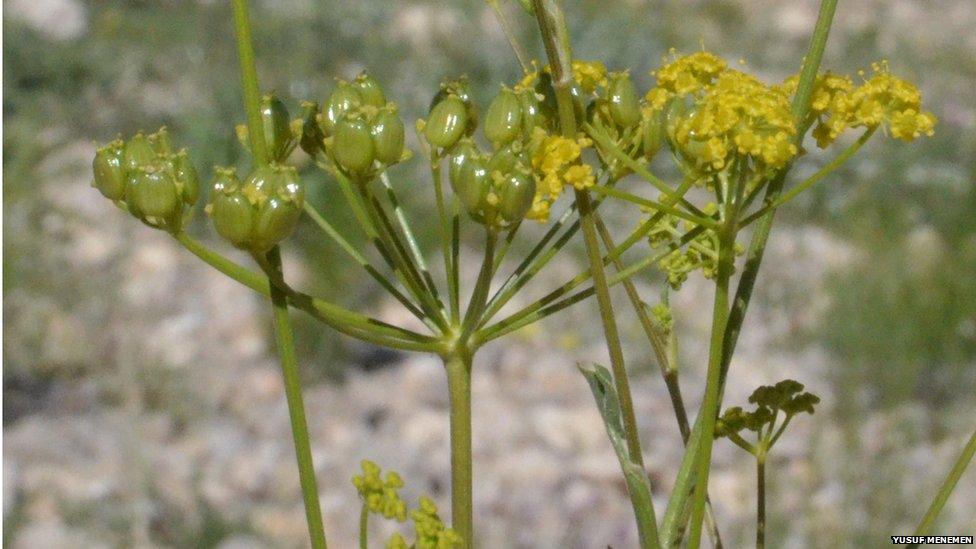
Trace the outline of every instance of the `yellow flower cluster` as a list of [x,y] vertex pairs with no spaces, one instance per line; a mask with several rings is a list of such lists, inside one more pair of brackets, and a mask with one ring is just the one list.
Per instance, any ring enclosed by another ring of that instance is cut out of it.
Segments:
[[703,89],[702,96],[688,114],[677,120],[671,133],[679,150],[700,169],[723,170],[735,159],[749,159],[762,166],[775,169],[784,166],[797,154],[797,148],[793,142],[796,130],[791,113],[789,97],[780,89],[767,86],[755,78],[739,71],[729,69],[722,71],[711,85]]
[[548,219],[550,206],[560,195],[568,184],[581,191],[596,184],[592,166],[581,161],[582,152],[586,148],[592,146],[592,141],[580,135],[576,140],[549,133],[537,127],[534,131],[529,149],[535,151],[532,157],[533,173],[537,183],[536,194],[532,207],[527,215],[528,218],[544,221]]
[[[422,496],[419,501],[419,507],[410,514],[415,524],[416,540],[414,547],[418,549],[450,549],[461,546],[463,540],[453,529],[446,527],[444,523],[438,514],[436,505],[431,499]],[[405,542],[402,547],[406,547]],[[401,536],[400,541],[403,541]]]
[[685,56],[677,57],[674,48],[670,52],[672,61],[651,74],[656,77],[657,85],[648,92],[646,99],[649,107],[655,111],[660,111],[671,98],[701,91],[711,85],[720,74],[725,71],[727,66],[724,60],[708,52],[699,52]]
[[[572,66],[573,78],[583,92],[590,94],[594,93],[598,87],[606,88],[609,84],[607,67],[600,61],[588,61],[572,60]],[[525,74],[521,81],[513,87],[516,91],[532,88],[537,83],[539,74],[538,62],[532,61],[534,70]],[[547,73],[551,71],[547,64],[540,71]]]
[[406,520],[406,503],[399,497],[398,490],[404,486],[402,478],[395,472],[391,471],[387,472],[385,479],[381,479],[381,470],[379,466],[368,460],[364,460],[360,463],[364,474],[354,476],[352,481],[368,510],[373,513],[380,514],[384,517],[402,522]]
[[[824,148],[834,142],[843,131],[850,127],[876,128],[883,125],[890,130],[892,137],[906,141],[910,141],[923,135],[932,136],[937,119],[932,113],[922,111],[921,94],[915,85],[891,74],[886,62],[872,64],[873,75],[857,88],[849,77],[826,73],[818,76],[814,86],[811,102],[811,116],[815,117],[816,124],[813,133],[819,147]],[[799,79],[796,75],[785,81],[782,88],[791,96],[795,91]]]

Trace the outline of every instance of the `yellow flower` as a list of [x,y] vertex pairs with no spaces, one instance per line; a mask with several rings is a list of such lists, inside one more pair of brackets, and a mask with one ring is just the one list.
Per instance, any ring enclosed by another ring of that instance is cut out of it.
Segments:
[[402,522],[406,520],[406,505],[400,497],[397,491],[404,486],[402,478],[395,472],[391,471],[387,472],[385,479],[381,479],[381,470],[379,466],[368,460],[364,460],[360,463],[364,474],[354,476],[352,482],[368,510],[374,513],[382,515],[387,518]]
[[934,133],[934,129],[937,119],[932,113],[922,111],[922,94],[915,85],[890,73],[886,62],[872,64],[874,74],[851,94],[850,125],[871,128],[886,124],[891,130],[893,137],[906,141],[910,141],[923,135],[930,136]]
[[650,90],[646,96],[647,101],[650,107],[655,110],[661,110],[670,98],[698,92],[711,85],[716,78],[725,71],[727,66],[725,61],[711,53],[704,51],[676,58],[675,49],[670,51],[672,62],[651,73],[657,80],[656,86]]
[[576,61],[575,59],[572,63],[573,78],[580,86],[583,91],[589,94],[594,92],[598,86],[606,88],[608,85],[607,70],[604,64],[598,61]]
[[532,157],[532,166],[537,185],[536,196],[527,217],[541,221],[547,220],[550,206],[561,194],[567,184],[581,190],[596,184],[592,166],[581,162],[582,151],[586,148],[592,146],[592,141],[582,136],[572,139],[559,135],[546,133],[542,128],[536,128],[531,141],[530,149],[535,151]]
[[428,498],[422,496],[419,503],[419,507],[410,514],[415,523],[416,539],[415,548],[420,549],[450,549],[461,545],[462,539],[453,529],[447,528],[437,513],[436,504]]

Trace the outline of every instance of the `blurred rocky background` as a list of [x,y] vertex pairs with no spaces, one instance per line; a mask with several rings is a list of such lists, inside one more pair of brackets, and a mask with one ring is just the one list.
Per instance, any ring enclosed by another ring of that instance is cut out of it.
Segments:
[[[280,377],[271,345],[269,308],[257,297],[197,261],[168,238],[123,215],[88,185],[94,143],[166,124],[208,179],[212,166],[242,161],[232,128],[243,119],[228,3],[209,0],[10,0],[3,5],[3,315],[3,545],[19,549],[99,547],[304,547],[306,535]],[[878,546],[911,531],[973,426],[976,409],[976,8],[971,0],[866,0],[840,4],[824,66],[850,72],[887,57],[893,70],[918,82],[940,123],[935,137],[907,145],[877,138],[854,162],[781,212],[730,380],[728,404],[743,404],[754,386],[794,377],[824,397],[820,412],[797,420],[773,454],[769,544],[776,547]],[[593,302],[588,302],[483,350],[474,373],[476,507],[481,547],[635,547],[634,526],[617,465],[576,361],[605,359]],[[518,73],[507,43],[490,11],[481,2],[253,1],[260,77],[295,109],[302,98],[325,98],[334,77],[351,77],[368,66],[411,120],[420,116],[442,76],[468,73],[482,102]],[[359,505],[349,480],[365,456],[404,474],[410,500],[426,492],[448,509],[447,398],[439,363],[431,357],[391,354],[344,339],[296,312],[314,453],[330,540],[337,548],[354,546]],[[685,53],[705,46],[776,81],[797,69],[816,16],[817,1],[566,1],[578,57],[604,59],[611,68],[630,67],[642,87],[650,86],[649,72],[672,45]],[[662,509],[679,461],[680,442],[656,368],[633,318],[621,312],[643,438]],[[298,287],[392,319],[396,309],[307,224],[285,246],[288,271]],[[728,547],[748,546],[754,529],[754,471],[749,456],[720,441],[710,490]],[[701,390],[711,295],[708,284],[696,277],[672,298],[681,332],[684,388],[693,407]],[[975,533],[976,471],[967,473],[936,528],[946,534]],[[432,195],[417,162],[397,169],[398,185],[416,220],[431,219]],[[316,184],[312,200],[342,225],[348,217],[327,178],[306,167],[303,173]],[[581,268],[577,250],[561,255],[527,300]],[[511,1],[505,10],[525,43],[540,52],[531,23]],[[190,231],[230,254],[199,215]],[[420,225],[420,239],[436,258],[436,227]],[[634,224],[633,212],[621,205],[612,221],[621,231]],[[648,297],[660,291],[660,276],[651,272],[639,281]],[[797,177],[816,169],[824,158],[814,154],[799,167]]]

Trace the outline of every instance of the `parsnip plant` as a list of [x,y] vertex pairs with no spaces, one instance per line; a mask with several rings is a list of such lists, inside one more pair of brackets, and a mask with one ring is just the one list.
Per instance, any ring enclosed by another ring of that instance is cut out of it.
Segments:
[[[186,234],[186,222],[201,194],[198,177],[186,151],[175,149],[165,129],[100,147],[93,162],[96,189],[148,226],[168,232],[188,250],[229,277],[270,298],[312,546],[326,547],[288,308],[299,309],[348,336],[393,349],[437,354],[444,362],[450,396],[452,520],[445,525],[432,501],[423,497],[413,512],[398,494],[405,481],[367,460],[353,482],[362,500],[360,542],[366,547],[371,514],[400,522],[412,517],[415,533],[391,537],[388,547],[471,547],[475,545],[471,443],[471,371],[480,347],[595,295],[611,366],[583,366],[627,482],[642,547],[699,546],[704,529],[719,546],[720,532],[708,505],[707,487],[714,438],[725,437],[756,456],[758,467],[757,546],[765,542],[765,457],[797,413],[811,412],[818,399],[792,380],[755,390],[753,413],[732,407],[719,417],[729,367],[777,208],[829,176],[877,132],[906,141],[932,134],[937,119],[923,109],[917,87],[893,75],[885,62],[854,78],[819,70],[836,1],[825,0],[800,72],[782,83],[768,84],[704,50],[682,56],[673,51],[654,74],[656,86],[640,95],[626,70],[609,71],[602,62],[574,60],[563,14],[556,0],[522,1],[524,11],[539,27],[547,60],[531,61],[494,0],[489,1],[509,37],[524,74],[520,80],[501,87],[486,109],[474,104],[465,78],[447,78],[434,93],[427,118],[407,126],[377,79],[367,73],[337,83],[323,102],[306,101],[295,121],[278,97],[261,94],[254,62],[246,0],[232,0],[247,119],[237,132],[252,161],[246,170],[217,166],[205,208],[220,236],[252,256],[260,273],[235,263]],[[686,448],[674,489],[660,520],[656,515],[647,474],[610,289],[622,285],[660,367]],[[350,268],[360,268],[424,325],[423,333],[385,322],[292,288],[282,268],[279,247],[306,214],[340,247]],[[666,298],[649,304],[632,283],[635,276],[659,276],[675,291],[697,270],[715,284],[704,401],[692,426],[679,383],[674,320]],[[360,248],[306,199],[305,182],[288,160],[299,146],[335,182],[375,254]],[[584,240],[587,261],[578,274],[505,318],[498,315],[578,235]],[[435,261],[443,263],[443,278],[416,241],[410,220],[428,212],[406,212],[397,197],[402,192],[433,192],[441,239]],[[461,230],[480,233],[483,254],[474,288],[461,289]],[[847,144],[807,180],[792,182],[790,169],[813,146],[833,150],[838,140]],[[424,189],[398,181],[395,166],[412,158],[430,165],[431,184]],[[628,207],[637,226],[621,240],[610,233],[599,210]],[[927,531],[976,446],[974,437],[918,530]],[[526,223],[543,223],[549,228],[524,257],[507,255]],[[651,159],[669,154],[682,176],[670,182],[650,172]],[[408,126],[417,131],[419,151],[404,149]],[[622,188],[633,179],[649,185],[652,195]],[[641,260],[626,265],[620,257],[629,250],[645,250]],[[694,188],[709,199],[696,205],[688,193]],[[743,429],[757,433],[754,444],[741,436]],[[748,243],[738,242],[746,227],[753,229]]]

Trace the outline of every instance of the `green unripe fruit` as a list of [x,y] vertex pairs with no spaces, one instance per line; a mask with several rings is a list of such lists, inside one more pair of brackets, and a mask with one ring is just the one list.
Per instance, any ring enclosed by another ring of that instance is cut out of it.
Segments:
[[647,160],[651,160],[659,150],[662,144],[665,132],[664,125],[664,113],[661,111],[656,111],[649,116],[645,116],[642,122],[642,147],[644,156]]
[[519,135],[522,113],[519,97],[511,89],[502,89],[498,95],[492,101],[485,115],[483,131],[486,138],[497,146],[503,145],[513,140]]
[[449,178],[454,178],[466,160],[474,156],[481,156],[481,152],[475,144],[470,138],[462,138],[453,149],[449,164]]
[[114,201],[123,199],[125,195],[125,174],[123,168],[123,145],[121,141],[117,141],[98,149],[94,158],[92,167],[94,176],[93,186],[97,189],[106,197]]
[[535,196],[536,184],[531,174],[524,167],[520,166],[502,181],[498,190],[499,203],[498,208],[499,213],[504,220],[509,223],[514,223],[524,218],[531,207]]
[[357,118],[346,118],[335,125],[331,152],[337,164],[346,171],[352,173],[361,173],[369,168],[376,156],[376,151],[368,126],[364,120]]
[[159,129],[156,133],[150,134],[147,138],[152,148],[157,155],[167,155],[172,154],[172,144],[168,132],[165,127]]
[[622,128],[627,128],[637,124],[640,119],[640,105],[636,89],[628,74],[624,72],[613,76],[608,89],[608,100],[610,113],[615,123]]
[[521,126],[523,140],[531,138],[533,132],[536,127],[546,127],[546,119],[542,112],[540,103],[538,98],[533,90],[524,90],[518,93],[522,117]]
[[519,164],[528,164],[525,157],[524,152],[518,143],[510,143],[494,153],[488,163],[488,168],[491,173],[498,172],[503,175],[507,175],[513,171]]
[[254,251],[263,252],[268,250],[291,234],[300,218],[303,205],[277,198],[271,198],[258,209],[254,225],[253,236],[251,247]]
[[400,161],[403,154],[404,146],[405,131],[403,122],[394,110],[383,108],[373,121],[370,129],[375,149],[376,159],[387,166]]
[[199,197],[200,186],[199,177],[195,168],[189,160],[185,151],[181,151],[172,157],[172,164],[174,176],[182,199],[188,204],[194,204]]
[[218,167],[214,168],[215,175],[212,185],[212,194],[230,194],[239,191],[242,185],[233,168]]
[[387,102],[385,95],[378,81],[370,76],[365,71],[356,78],[355,83],[364,104],[373,106],[379,108],[385,106]]
[[241,193],[215,193],[211,204],[210,213],[215,228],[219,235],[226,239],[236,247],[245,248],[249,246],[254,225],[255,210],[251,203]]
[[450,95],[437,104],[431,111],[425,126],[425,134],[429,143],[435,147],[450,148],[459,140],[466,130],[468,118],[466,105],[457,95]]
[[272,94],[264,95],[261,101],[261,111],[263,131],[269,160],[275,162],[281,162],[286,158],[292,147],[293,138],[290,126],[290,118],[286,107],[282,101]]
[[348,112],[362,105],[363,101],[362,95],[356,87],[349,83],[344,81],[339,81],[336,87],[326,102],[321,122],[326,134],[331,134],[334,128],[344,117]]
[[681,118],[685,116],[687,109],[683,98],[673,98],[664,108],[662,122],[665,134],[673,146],[676,141],[674,133],[677,129],[677,125]]
[[472,216],[481,214],[486,204],[486,198],[490,190],[491,178],[485,162],[481,155],[470,151],[462,156],[452,157],[452,163],[449,179],[453,190],[461,203]]
[[134,213],[145,221],[156,226],[163,226],[175,220],[181,211],[181,203],[172,174],[162,166],[155,166],[146,168],[138,168],[131,173],[127,183],[126,196],[127,202]]
[[125,145],[124,149],[123,164],[125,170],[134,170],[138,168],[148,166],[155,161],[157,155],[150,142],[144,134],[138,133],[129,140]]

